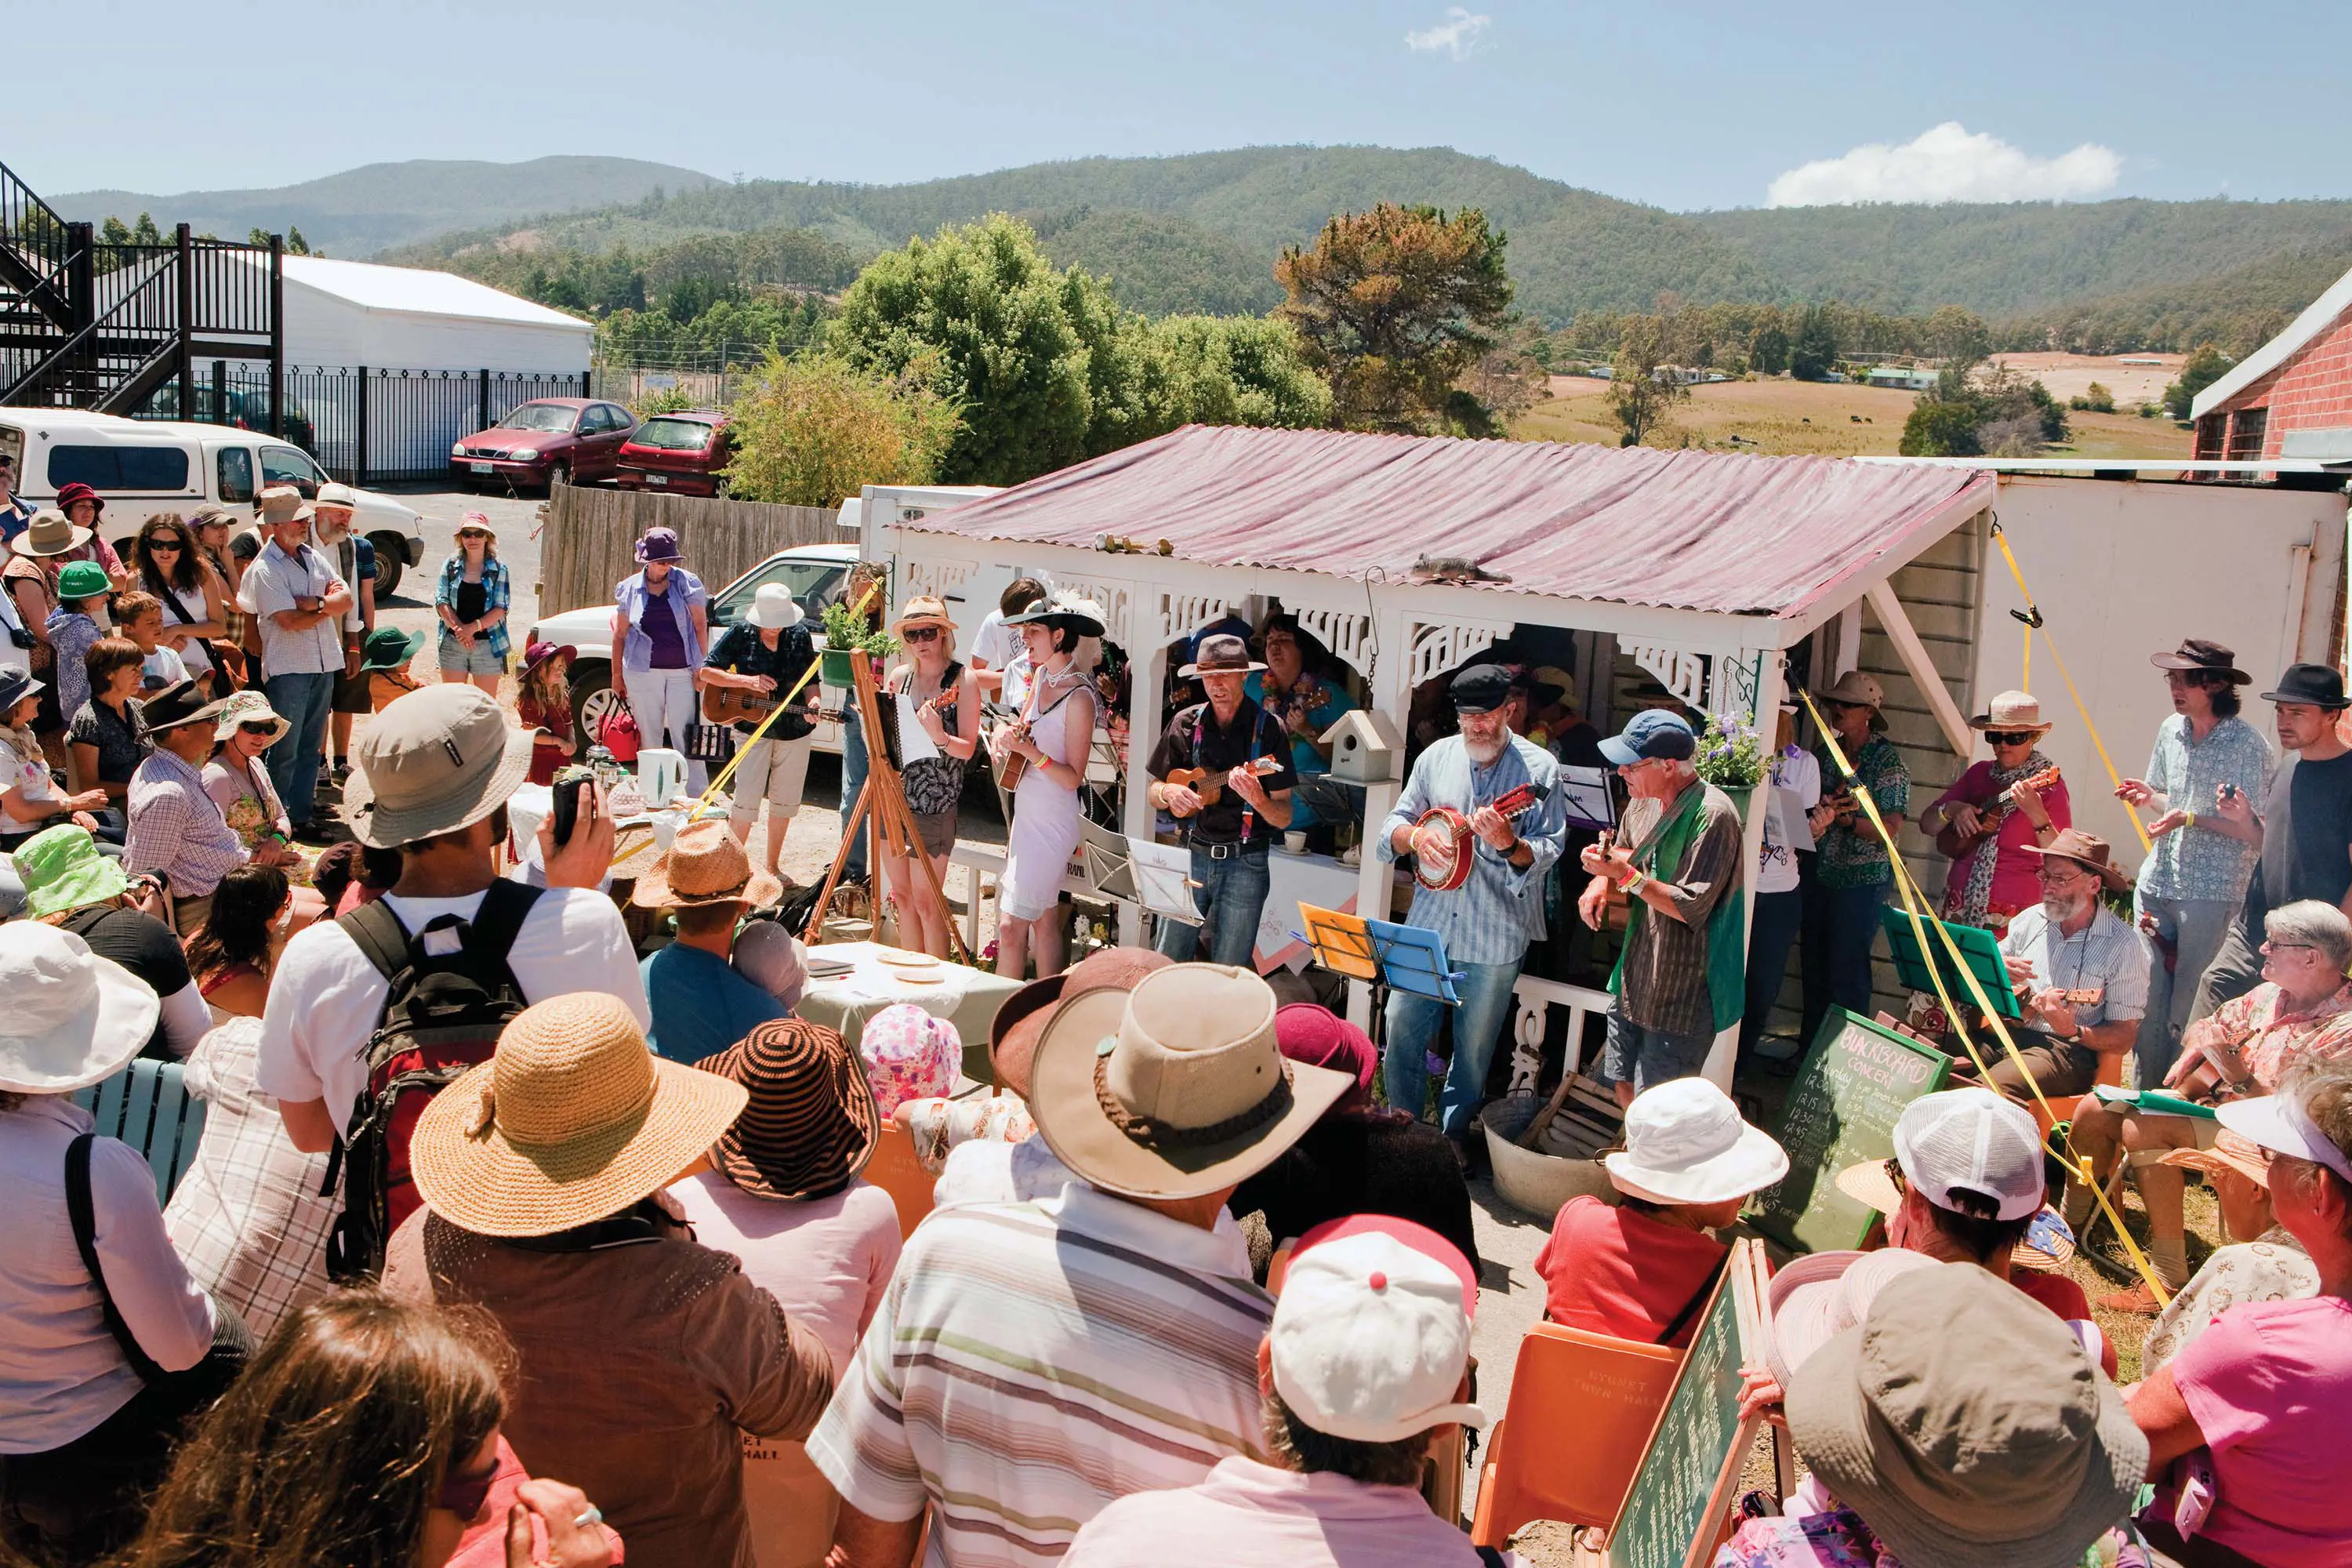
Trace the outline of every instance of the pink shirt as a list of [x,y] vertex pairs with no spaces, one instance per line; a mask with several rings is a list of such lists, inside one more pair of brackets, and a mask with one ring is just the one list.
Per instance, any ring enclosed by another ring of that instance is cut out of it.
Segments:
[[750,1280],[773,1296],[790,1320],[811,1329],[824,1343],[838,1379],[847,1367],[895,1270],[902,1243],[896,1205],[887,1193],[859,1179],[831,1197],[787,1202],[749,1195],[720,1173],[706,1170],[677,1183],[667,1190],[684,1210],[701,1245],[739,1258]]
[[1202,1481],[1187,1488],[1134,1493],[1109,1503],[1079,1531],[1063,1559],[1064,1568],[1160,1568],[1170,1563],[1214,1563],[1223,1568],[1475,1568],[1480,1560],[1465,1533],[1435,1517],[1419,1492],[1409,1488],[1368,1485],[1332,1473],[1300,1474],[1234,1456],[1221,1460]]
[[[2013,912],[2039,903],[2038,858],[2023,852],[2039,842],[2024,812],[2012,810],[2003,820],[1994,840],[1997,856],[1989,897],[1990,909]],[[1982,807],[1997,792],[1991,779],[1993,763],[1981,760],[1975,763],[1938,797],[1936,804],[1966,803]],[[2062,829],[2071,826],[2071,802],[2063,779],[2041,792],[2042,801],[2053,825]]]
[[2222,1312],[2171,1364],[2174,1379],[2211,1453],[2219,1499],[2200,1535],[2273,1568],[2336,1568],[2352,1559],[2352,1302],[2336,1296],[2242,1304]]

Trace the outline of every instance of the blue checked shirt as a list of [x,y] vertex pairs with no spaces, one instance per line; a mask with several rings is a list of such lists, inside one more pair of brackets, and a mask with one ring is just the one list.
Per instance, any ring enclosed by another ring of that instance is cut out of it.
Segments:
[[[2002,954],[2025,960],[2030,966],[2032,989],[2098,990],[2099,1002],[2072,1007],[2075,1019],[2084,1026],[2139,1019],[2146,1011],[2151,956],[2138,930],[2102,905],[2083,931],[2067,937],[2039,904],[2017,913],[1998,946]],[[2047,1026],[2029,1019],[2026,1027],[2047,1033]]]
[[1382,825],[1374,847],[1382,862],[1396,860],[1391,837],[1398,826],[1411,826],[1431,808],[1447,805],[1466,815],[1526,782],[1548,791],[1546,798],[1517,817],[1513,824],[1534,855],[1528,867],[1517,869],[1481,840],[1473,840],[1473,869],[1463,888],[1444,893],[1417,886],[1407,923],[1434,931],[1443,938],[1449,959],[1468,963],[1496,964],[1518,963],[1528,943],[1546,935],[1543,910],[1546,874],[1563,851],[1566,836],[1565,798],[1559,787],[1559,763],[1549,752],[1516,734],[1491,766],[1475,766],[1459,735],[1434,742],[1418,758],[1401,797]]
[[[2216,812],[2219,785],[2233,783],[2257,806],[2266,799],[2276,763],[2266,739],[2239,716],[2221,719],[2202,742],[2192,742],[2188,717],[2177,713],[2161,723],[2144,780],[2170,807],[2206,816]],[[2213,831],[2200,823],[2156,838],[2140,873],[2138,889],[2144,898],[2236,902],[2242,900],[2259,853],[2254,846]]]
[[[485,559],[481,584],[485,592],[484,612],[510,609],[510,590],[508,568],[494,556]],[[436,602],[456,612],[467,566],[462,550],[445,562]],[[510,647],[507,621],[503,618],[481,634],[494,658],[507,659]]]

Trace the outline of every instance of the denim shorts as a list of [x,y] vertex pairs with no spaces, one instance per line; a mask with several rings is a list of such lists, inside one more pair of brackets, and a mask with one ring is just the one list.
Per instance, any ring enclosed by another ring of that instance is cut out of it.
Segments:
[[439,667],[444,672],[474,676],[500,676],[506,672],[505,658],[495,652],[487,637],[478,637],[469,650],[454,637],[445,630],[440,636],[438,646]]
[[1715,1039],[1712,1033],[1680,1035],[1648,1029],[1633,1024],[1613,1010],[1607,1017],[1607,1034],[1601,1078],[1612,1083],[1632,1082],[1637,1092],[1675,1079],[1696,1076],[1704,1068]]

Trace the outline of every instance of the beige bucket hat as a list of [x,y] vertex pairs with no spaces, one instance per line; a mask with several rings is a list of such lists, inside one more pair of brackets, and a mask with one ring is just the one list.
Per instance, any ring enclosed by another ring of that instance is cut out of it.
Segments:
[[1977,731],[2015,731],[2030,730],[2045,734],[2053,727],[2053,722],[2045,720],[2037,699],[2024,690],[2008,690],[1990,698],[1986,712],[1971,718],[1966,722]]
[[493,699],[470,684],[440,683],[404,693],[375,714],[358,749],[358,763],[344,787],[344,813],[354,837],[370,847],[389,848],[462,828],[490,816],[529,774],[535,731],[516,728]]

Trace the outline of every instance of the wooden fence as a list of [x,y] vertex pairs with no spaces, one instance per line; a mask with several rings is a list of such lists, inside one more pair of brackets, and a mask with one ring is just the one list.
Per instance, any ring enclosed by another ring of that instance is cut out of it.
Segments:
[[558,485],[546,507],[537,609],[541,616],[612,602],[614,585],[635,571],[634,543],[646,530],[658,526],[677,531],[686,566],[715,592],[782,548],[800,545],[856,542],[855,532],[839,527],[833,509],[688,497]]

